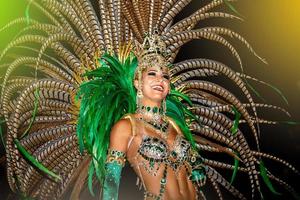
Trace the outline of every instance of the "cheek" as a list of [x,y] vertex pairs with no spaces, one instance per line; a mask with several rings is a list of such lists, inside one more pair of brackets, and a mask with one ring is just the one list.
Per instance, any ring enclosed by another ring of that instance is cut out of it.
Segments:
[[164,88],[168,89],[167,90],[167,93],[170,89],[170,82],[168,81],[166,82],[164,82]]
[[147,90],[149,90],[151,81],[149,78],[144,78],[143,81],[142,85],[143,83],[142,87],[144,91]]
[[146,77],[143,77],[142,81],[143,87],[147,85],[149,85],[149,84],[151,80],[150,81],[149,77],[145,76]]

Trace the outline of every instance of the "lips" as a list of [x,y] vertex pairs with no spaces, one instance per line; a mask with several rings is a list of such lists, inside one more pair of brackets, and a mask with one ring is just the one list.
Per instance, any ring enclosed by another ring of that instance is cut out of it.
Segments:
[[164,91],[164,87],[161,85],[156,85],[152,86],[152,89],[157,91],[162,92]]

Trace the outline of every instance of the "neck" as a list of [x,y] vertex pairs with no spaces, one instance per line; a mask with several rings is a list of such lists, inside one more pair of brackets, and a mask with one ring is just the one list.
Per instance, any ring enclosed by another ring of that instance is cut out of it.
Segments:
[[151,106],[142,104],[137,109],[136,113],[138,113],[142,119],[149,121],[152,121],[158,124],[160,124],[163,118],[163,109],[159,107],[155,106]]
[[161,106],[161,102],[159,101],[155,101],[148,99],[150,98],[145,98],[145,97],[141,99],[141,103],[143,107],[143,104],[145,106],[152,107],[156,107],[160,108]]

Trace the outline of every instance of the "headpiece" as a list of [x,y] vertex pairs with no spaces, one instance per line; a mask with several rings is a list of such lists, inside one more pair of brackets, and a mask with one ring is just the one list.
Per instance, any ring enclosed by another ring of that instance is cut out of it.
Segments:
[[139,62],[137,70],[144,71],[146,68],[156,66],[160,68],[164,67],[169,66],[169,62],[167,60],[167,50],[166,45],[165,43],[157,33],[153,33],[155,34],[149,35],[147,34],[144,39],[143,43],[141,45],[137,40],[136,42],[134,52]]

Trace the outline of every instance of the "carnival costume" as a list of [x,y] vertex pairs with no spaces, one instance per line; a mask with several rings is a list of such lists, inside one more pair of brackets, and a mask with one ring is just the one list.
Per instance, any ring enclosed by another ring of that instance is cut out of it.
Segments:
[[[255,55],[260,59],[245,39],[237,33],[225,27],[213,27],[195,28],[200,21],[210,18],[242,19],[234,15],[212,10],[229,1],[215,0],[199,8],[189,16],[175,23],[174,18],[192,0],[131,0],[112,0],[92,2],[88,0],[44,0],[40,2],[31,1],[32,5],[39,9],[47,18],[48,22],[41,22],[28,18],[21,18],[11,22],[8,26],[24,23],[29,23],[1,54],[0,59],[7,59],[7,69],[1,89],[1,113],[7,125],[6,144],[7,172],[9,184],[12,190],[37,199],[61,199],[71,188],[70,199],[77,199],[86,181],[92,193],[95,176],[103,188],[103,199],[117,199],[121,172],[126,160],[124,152],[108,149],[111,127],[122,118],[130,120],[135,134],[136,123],[142,123],[161,134],[161,138],[144,135],[137,155],[145,160],[138,164],[154,177],[161,166],[176,171],[184,166],[197,190],[198,198],[206,198],[200,187],[210,184],[222,200],[220,185],[236,197],[242,199],[246,199],[232,184],[237,172],[242,172],[248,175],[253,199],[261,194],[260,175],[271,190],[275,193],[271,180],[284,186],[288,191],[295,192],[289,185],[266,169],[261,158],[271,159],[298,173],[295,168],[283,160],[271,155],[260,152],[259,143],[259,124],[276,122],[260,119],[257,113],[257,107],[267,107],[285,111],[277,106],[255,103],[248,88],[252,89],[248,81],[257,80],[244,74],[241,60],[237,51],[225,37],[227,36],[240,40]],[[140,95],[133,85],[134,78],[140,80],[141,73],[145,68],[156,65],[166,66],[170,69],[171,90],[161,108],[140,107],[139,100]],[[227,47],[238,62],[242,71],[239,73],[222,63],[209,59],[199,58],[173,63],[182,45],[194,39],[205,39],[217,42]],[[202,80],[205,76],[212,78],[223,75],[237,85],[248,102],[243,103],[231,92],[218,84]],[[163,116],[164,120],[162,124],[135,118],[129,113],[152,112]],[[235,158],[235,165],[206,158],[206,152],[225,153]],[[242,122],[250,128],[256,142],[256,151],[249,146],[244,135],[238,127]],[[167,171],[165,169],[160,182],[160,191],[157,195],[145,190],[145,198],[162,199],[165,191]],[[164,140],[170,125],[183,134],[176,137],[173,148],[168,147]],[[36,57],[28,56],[24,53],[13,60],[6,58],[13,47],[37,53]],[[230,183],[216,170],[220,168],[234,171]],[[33,74],[18,76],[14,71],[20,67],[30,69]],[[204,142],[197,142],[193,139],[196,134]],[[24,45],[26,43],[35,43],[42,46]],[[29,30],[35,34],[23,33]]]

